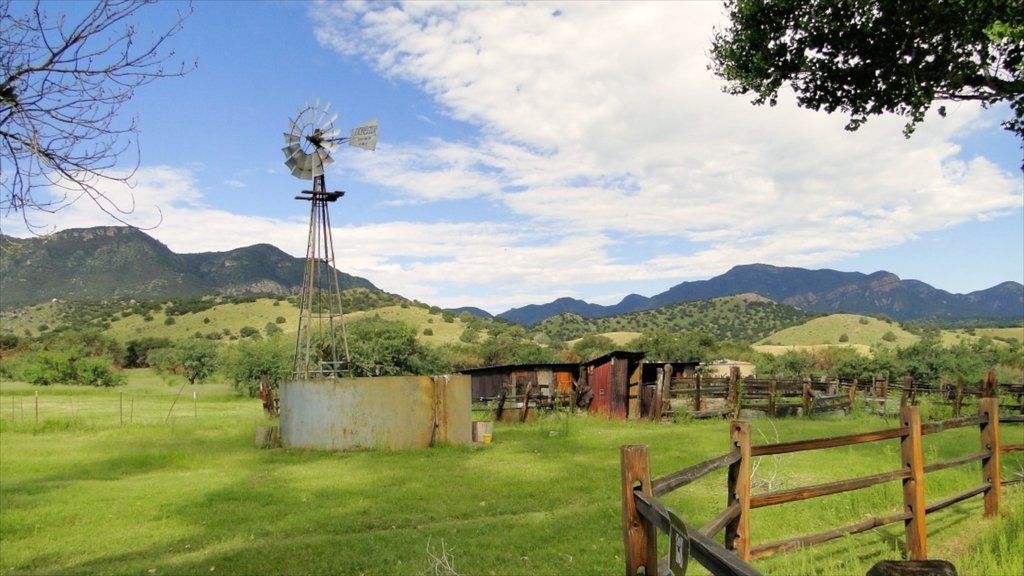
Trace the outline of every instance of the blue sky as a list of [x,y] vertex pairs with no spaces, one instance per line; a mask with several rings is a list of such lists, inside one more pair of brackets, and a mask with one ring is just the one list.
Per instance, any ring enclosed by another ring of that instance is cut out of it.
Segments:
[[[149,233],[178,253],[221,251],[267,241],[298,257],[305,251],[308,204],[292,198],[310,185],[288,174],[281,149],[288,121],[305,102],[330,101],[343,131],[375,117],[381,128],[376,151],[342,147],[326,173],[327,187],[348,192],[331,210],[339,267],[388,291],[442,307],[477,306],[493,313],[566,296],[612,305],[631,292],[651,296],[683,281],[707,279],[740,264],[755,263],[868,272],[884,270],[960,294],[1008,281],[1024,282],[1024,199],[1020,142],[999,127],[1009,109],[951,102],[946,119],[931,115],[910,140],[902,138],[900,117],[874,117],[856,133],[844,131],[845,117],[799,109],[785,95],[774,108],[752,106],[748,98],[725,95],[706,65],[712,28],[726,24],[720,6],[712,2],[574,3],[409,3],[199,2],[173,43],[179,59],[199,62],[195,72],[142,87],[125,111],[139,117],[141,158],[132,193],[137,208],[127,221],[144,228],[164,219]],[[59,229],[115,223],[93,206],[83,201],[53,216],[38,214],[35,222]],[[165,28],[182,4],[166,2],[141,10],[143,34]],[[0,220],[4,233],[25,236],[17,215]],[[74,3],[50,2],[47,10],[77,10]],[[127,198],[127,190],[110,188],[112,198]]]

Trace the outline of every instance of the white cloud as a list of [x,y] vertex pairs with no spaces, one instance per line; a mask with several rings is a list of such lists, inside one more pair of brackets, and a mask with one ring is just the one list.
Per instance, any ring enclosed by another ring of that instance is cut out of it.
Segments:
[[[479,126],[478,142],[434,142],[424,149],[406,148],[364,172],[410,202],[481,196],[502,202],[526,228],[560,231],[551,235],[559,245],[599,251],[611,241],[592,248],[573,240],[622,232],[633,242],[676,239],[686,250],[664,249],[652,259],[619,267],[640,275],[675,279],[721,273],[736,263],[753,261],[812,266],[907,241],[922,233],[1021,210],[1020,174],[1009,174],[983,158],[962,159],[953,138],[992,121],[979,107],[961,103],[947,119],[930,118],[909,141],[902,136],[903,118],[876,117],[854,134],[843,130],[846,118],[797,108],[784,94],[778,107],[753,107],[745,98],[725,95],[706,65],[712,27],[723,23],[720,6],[712,3],[488,3],[376,5],[327,4],[317,7],[319,41],[346,53],[362,56],[385,75],[413,83],[432,95],[453,117]],[[579,278],[572,258],[559,262],[539,262]],[[524,246],[515,257],[538,257]]]
[[[377,220],[336,226],[334,238],[340,267],[394,293],[442,306],[477,305],[494,312],[564,296],[615,300],[607,287],[612,280],[628,294],[630,282],[665,285],[720,274],[734,265],[752,262],[817,267],[964,223],[1020,213],[1024,201],[1019,178],[984,158],[964,157],[955,139],[991,124],[1000,112],[957,104],[946,119],[929,118],[909,141],[902,137],[903,118],[874,117],[855,134],[844,131],[845,118],[796,108],[784,94],[777,108],[753,107],[746,98],[725,95],[706,65],[712,26],[722,23],[719,4],[700,2],[386,4],[349,2],[318,4],[312,11],[315,34],[324,45],[367,61],[384,76],[424,91],[438,104],[430,109],[477,128],[474,137],[402,141],[400,132],[382,141],[375,152],[345,151],[331,167],[383,192],[373,199]],[[151,234],[178,252],[225,250],[267,241],[298,257],[305,253],[306,219],[245,216],[215,206],[198,180],[202,166],[140,168],[134,190],[113,186],[103,190],[120,202],[136,202],[128,222],[144,228],[162,222]],[[60,228],[111,224],[110,220],[83,201],[60,213]],[[433,125],[434,118],[413,112],[410,118]],[[216,176],[229,189],[245,182]]]

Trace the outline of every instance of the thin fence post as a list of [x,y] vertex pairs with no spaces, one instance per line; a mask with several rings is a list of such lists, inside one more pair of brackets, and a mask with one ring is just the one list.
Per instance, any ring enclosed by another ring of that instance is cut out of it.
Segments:
[[848,396],[848,400],[847,415],[852,414],[854,410],[857,389],[859,384],[859,380],[855,378],[851,383],[849,392]]
[[771,417],[776,417],[776,402],[777,384],[776,379],[773,378],[769,380],[769,388],[768,392],[769,396],[768,401],[768,412]]
[[700,372],[696,372],[695,377],[695,386],[694,397],[693,412],[701,412],[701,383],[702,377]]
[[810,413],[811,401],[811,380],[808,376],[803,379],[803,387],[802,402],[803,414],[806,418]]
[[983,393],[983,397],[996,397],[998,384],[996,375],[994,371],[989,371],[986,376]]
[[984,494],[984,517],[996,516],[999,510],[1001,485],[1000,462],[1000,451],[998,402],[997,398],[986,397],[979,400],[979,415],[986,417],[987,421],[981,424],[981,440],[983,449],[989,451],[989,455],[982,459],[982,469],[983,481],[988,484]]
[[734,448],[740,451],[740,459],[729,466],[727,507],[738,502],[740,511],[737,517],[730,521],[725,528],[725,548],[734,551],[745,562],[750,561],[750,484],[751,450],[749,423],[743,421],[732,421],[731,426],[731,441]]
[[39,421],[39,395],[38,391],[39,390],[35,391],[35,424],[38,425]]
[[627,576],[637,576],[642,566],[645,575],[657,575],[657,532],[655,526],[639,514],[634,497],[634,489],[646,495],[652,495],[648,447],[644,445],[627,445],[621,447],[622,515],[622,525],[625,550],[625,567]]
[[956,398],[953,402],[953,416],[957,418],[961,417],[961,412],[964,408],[964,377],[962,376],[956,380]]
[[903,385],[901,390],[900,407],[906,406],[909,404],[908,399],[911,383],[912,385],[912,378],[909,374],[905,375]]
[[910,560],[927,560],[927,543],[924,471],[920,412],[918,407],[903,405],[900,410],[900,417],[902,425],[907,428],[906,434],[901,437],[901,452],[903,468],[910,471],[910,476],[903,479],[904,511],[912,515],[904,521],[908,555]]
[[738,371],[738,367],[732,367],[729,372],[728,397],[730,405],[729,407],[732,409],[734,417],[738,417],[741,409],[741,404],[739,386]]

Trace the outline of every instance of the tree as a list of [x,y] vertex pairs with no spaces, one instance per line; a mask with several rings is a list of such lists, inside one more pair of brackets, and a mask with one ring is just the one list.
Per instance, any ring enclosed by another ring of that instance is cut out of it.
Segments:
[[[121,119],[120,110],[132,97],[135,90],[159,78],[182,76],[195,67],[182,63],[164,68],[176,54],[166,46],[171,37],[181,30],[188,13],[180,13],[162,33],[149,36],[134,23],[141,8],[152,3],[145,0],[100,0],[86,13],[73,19],[62,13],[54,17],[43,10],[45,4],[0,0],[0,162],[4,166],[0,178],[0,211],[21,213],[27,226],[34,228],[28,214],[33,211],[54,212],[86,196],[119,222],[134,210],[132,205],[122,205],[100,190],[104,182],[129,182],[138,166],[137,118]],[[38,194],[41,188],[59,191],[56,198]],[[124,153],[134,153],[133,163],[124,164]]]
[[223,372],[232,382],[235,389],[254,398],[259,392],[262,381],[265,377],[272,388],[276,388],[278,384],[290,375],[292,367],[292,345],[281,337],[256,340],[244,340],[230,347],[225,353],[223,359]]
[[175,353],[174,358],[177,365],[181,369],[189,384],[201,383],[213,373],[216,367],[218,356],[216,345],[209,340],[189,338],[178,342],[174,345]]
[[[714,31],[709,69],[728,82],[723,90],[731,94],[754,94],[753,103],[775,105],[781,87],[788,84],[795,92],[799,106],[831,113],[840,110],[849,114],[848,130],[855,130],[871,116],[889,112],[910,118],[903,131],[908,137],[936,100],[977,101],[986,106],[1008,100],[1014,116],[1002,125],[1024,139],[1024,13],[1019,0],[939,0],[915,2],[808,0],[728,0],[726,5],[731,24],[723,31]],[[939,115],[945,115],[945,107],[938,107]]]

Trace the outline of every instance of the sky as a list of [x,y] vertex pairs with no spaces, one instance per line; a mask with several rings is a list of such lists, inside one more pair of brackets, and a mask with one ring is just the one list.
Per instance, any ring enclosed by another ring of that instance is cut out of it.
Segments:
[[[170,42],[177,60],[198,63],[185,77],[163,79],[139,89],[121,114],[138,118],[140,155],[132,189],[110,185],[103,192],[136,209],[125,219],[179,253],[217,252],[267,242],[297,257],[305,256],[310,204],[293,198],[312,184],[289,175],[282,149],[289,121],[303,105],[330,102],[341,132],[374,118],[380,125],[376,151],[341,146],[326,173],[326,187],[347,192],[330,210],[338,267],[392,293],[444,308],[475,306],[493,313],[568,296],[610,306],[630,293],[653,296],[683,281],[706,280],[739,265],[755,263],[871,273],[882,269],[954,293],[968,293],[1009,281],[1024,282],[1024,188],[1020,142],[999,126],[1010,114],[1008,107],[948,102],[946,118],[931,114],[909,140],[902,136],[904,117],[873,117],[856,133],[843,130],[847,117],[798,108],[786,92],[775,107],[753,106],[749,97],[728,95],[708,67],[711,37],[728,23],[717,2],[345,3],[202,1]],[[55,214],[33,214],[33,223],[51,230],[118,224],[89,201],[81,201]],[[167,28],[184,4],[166,2],[142,8],[137,28],[147,36]],[[0,222],[4,234],[27,237],[20,214],[5,214]],[[46,2],[44,9],[76,14],[76,3]]]

